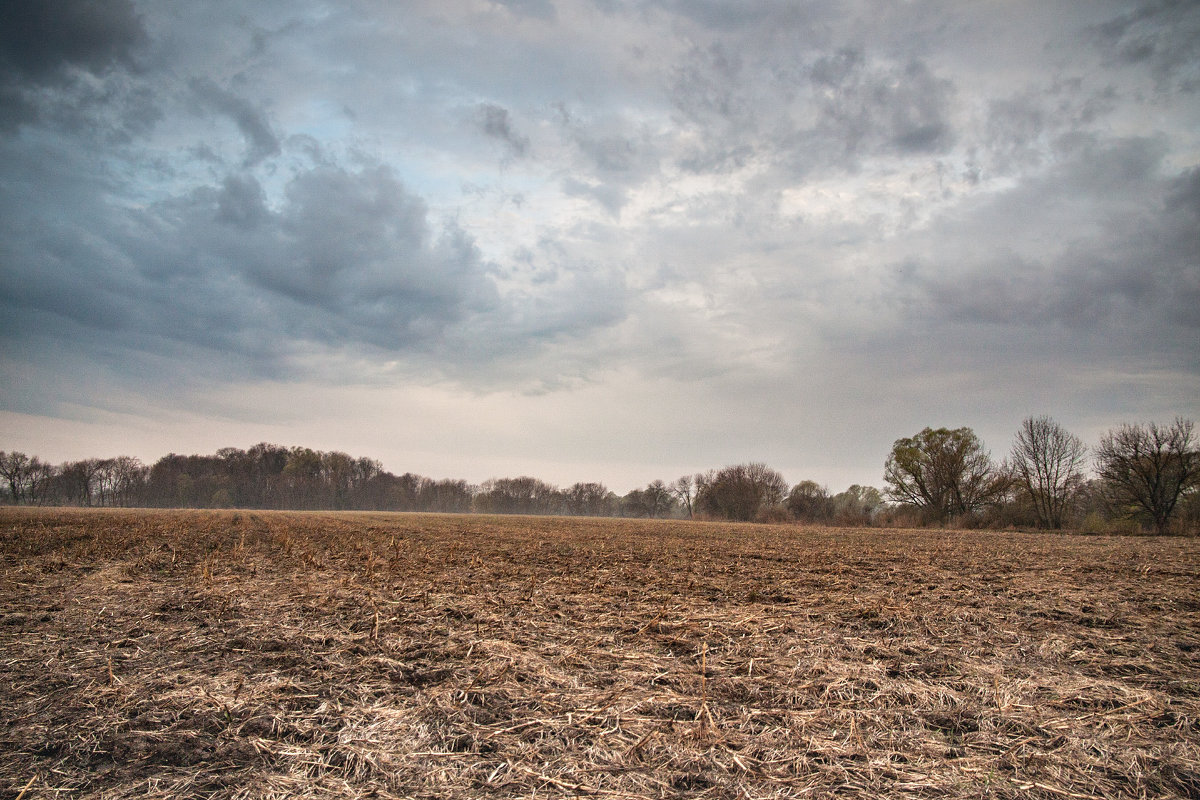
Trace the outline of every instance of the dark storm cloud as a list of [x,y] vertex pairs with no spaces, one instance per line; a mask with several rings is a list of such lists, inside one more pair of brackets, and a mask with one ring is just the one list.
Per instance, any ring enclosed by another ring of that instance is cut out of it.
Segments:
[[0,14],[0,64],[27,79],[42,82],[59,79],[65,66],[75,66],[97,73],[116,62],[131,63],[133,49],[146,38],[141,22],[128,0],[9,0]]
[[142,24],[129,1],[93,2],[86,0],[13,0],[0,9],[0,129],[11,129],[38,116],[43,92],[76,84],[72,68],[99,75],[116,65],[133,66],[135,49],[146,40]]
[[[472,300],[487,301],[472,294],[484,290],[483,267],[470,240],[451,228],[438,237],[430,228],[424,203],[406,191],[388,169],[380,167],[353,173],[337,168],[319,168],[297,176],[287,187],[286,200],[279,213],[271,215],[244,240],[234,239],[236,249],[229,261],[236,270],[238,261],[247,262],[246,278],[257,286],[328,314],[351,340],[366,340],[382,347],[403,347],[438,333],[437,326],[457,318]],[[206,230],[201,233],[206,240],[217,239]]]

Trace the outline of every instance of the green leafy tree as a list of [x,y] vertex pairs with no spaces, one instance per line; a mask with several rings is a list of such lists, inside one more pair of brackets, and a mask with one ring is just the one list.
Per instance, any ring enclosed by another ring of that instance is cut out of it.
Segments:
[[915,436],[897,440],[885,464],[885,478],[888,496],[899,503],[917,508],[930,520],[942,522],[957,516],[976,512],[1000,498],[1008,488],[1009,482],[1006,475],[995,466],[975,433],[968,427],[953,429],[927,427]]

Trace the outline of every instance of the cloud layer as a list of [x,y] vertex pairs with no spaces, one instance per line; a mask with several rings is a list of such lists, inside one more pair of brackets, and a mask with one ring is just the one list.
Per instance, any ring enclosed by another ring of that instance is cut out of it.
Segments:
[[[23,0],[0,32],[0,379],[0,409],[52,423],[116,412],[152,419],[183,405],[201,421],[272,419],[270,407],[220,401],[270,385],[291,393],[346,391],[345,402],[423,387],[464,401],[461,418],[429,413],[430,425],[493,420],[475,431],[478,458],[512,449],[510,392],[527,399],[543,420],[571,411],[597,430],[588,447],[624,453],[620,477],[718,465],[724,458],[771,458],[793,478],[872,481],[891,441],[928,424],[975,424],[998,441],[1027,414],[1053,413],[1087,434],[1124,419],[1196,414],[1200,385],[1200,12],[1193,3],[866,4],[631,1],[187,4]],[[579,435],[565,429],[528,432],[523,459],[591,479]],[[325,430],[317,417],[296,422],[298,432]],[[838,441],[846,454],[839,469],[828,451]]]

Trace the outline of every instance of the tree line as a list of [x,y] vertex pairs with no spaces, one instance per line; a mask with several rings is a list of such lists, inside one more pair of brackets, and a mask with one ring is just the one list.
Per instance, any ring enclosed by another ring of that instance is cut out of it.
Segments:
[[1049,417],[1031,417],[1023,421],[1007,456],[997,463],[971,428],[929,428],[896,441],[884,464],[884,490],[856,484],[835,495],[811,479],[790,486],[779,472],[757,461],[650,483],[620,496],[597,481],[560,488],[533,477],[495,478],[478,485],[455,479],[437,480],[411,473],[393,475],[376,460],[339,453],[262,443],[245,450],[225,447],[212,455],[167,455],[148,466],[129,456],[51,464],[19,452],[0,452],[0,489],[7,504],[50,505],[393,511],[693,518],[846,525],[937,525],[1059,529],[1126,530],[1144,526],[1160,533],[1200,528],[1200,456],[1192,422],[1179,418],[1172,423],[1125,424],[1111,430],[1092,449]]
[[[884,466],[889,498],[914,511],[921,522],[1034,526],[1050,529],[1102,526],[1116,522],[1166,533],[1177,518],[1181,529],[1195,530],[1200,522],[1200,454],[1192,422],[1179,417],[1172,423],[1124,424],[1105,433],[1093,449],[1049,417],[1028,417],[1019,428],[1007,459],[995,463],[971,429],[926,428],[915,436],[897,440]],[[1089,454],[1095,472],[1088,476]]]
[[[677,518],[703,517],[746,521],[788,518],[791,508],[799,519],[818,521],[807,506],[795,503],[807,490],[822,492],[813,481],[803,482],[791,496],[782,475],[761,463],[750,463],[681,477],[669,483],[658,480],[620,496],[599,482],[580,482],[563,489],[531,476],[494,478],[477,485],[454,479],[437,480],[407,472],[398,476],[384,470],[378,461],[332,452],[262,443],[248,449],[224,448],[211,455],[166,455],[150,466],[132,457],[70,461],[55,465],[20,452],[0,452],[0,490],[6,503],[28,505],[401,511]],[[856,486],[829,499],[831,514],[820,516],[848,524],[868,524],[885,503],[877,489]]]
[[248,449],[224,448],[211,455],[166,455],[148,467],[136,458],[87,459],[54,465],[18,452],[0,452],[0,483],[8,503],[50,505],[327,510],[415,510],[457,512],[470,511],[475,491],[463,480],[434,480],[409,473],[398,476],[384,470],[378,460],[352,457],[340,451],[325,452],[303,447],[286,447],[263,442]]

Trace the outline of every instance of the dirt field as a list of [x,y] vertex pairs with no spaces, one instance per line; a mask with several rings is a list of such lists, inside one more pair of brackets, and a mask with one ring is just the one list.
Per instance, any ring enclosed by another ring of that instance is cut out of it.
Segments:
[[608,520],[254,512],[147,512],[0,509],[0,797],[682,797],[1200,797],[1200,541],[917,531],[867,531]]

